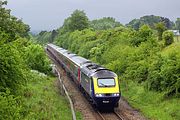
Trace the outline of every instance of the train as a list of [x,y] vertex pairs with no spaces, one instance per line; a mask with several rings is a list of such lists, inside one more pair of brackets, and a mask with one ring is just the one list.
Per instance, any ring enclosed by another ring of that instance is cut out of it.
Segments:
[[53,44],[47,44],[46,49],[65,70],[73,79],[73,80],[79,88],[93,105],[100,109],[113,109],[118,106],[119,101],[121,96],[120,87],[118,77],[114,72],[91,61],[75,54],[74,54],[67,50]]

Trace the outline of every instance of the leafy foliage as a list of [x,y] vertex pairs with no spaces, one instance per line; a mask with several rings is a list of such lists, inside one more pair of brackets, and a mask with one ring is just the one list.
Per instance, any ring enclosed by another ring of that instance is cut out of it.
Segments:
[[[20,20],[10,14],[10,10],[8,10],[3,6],[7,4],[7,2],[5,1],[0,1],[0,69],[0,119],[4,120],[9,119],[16,119],[14,120],[24,119],[27,114],[32,114],[27,112],[29,108],[24,104],[28,104],[23,101],[23,99],[26,94],[24,94],[28,83],[31,79],[35,79],[35,75],[33,77],[31,70],[29,70],[33,68],[45,73],[49,73],[49,63],[42,47],[38,45],[36,45],[28,41],[26,37],[28,37],[29,26],[25,24]],[[43,79],[36,79],[37,80],[45,80]],[[33,65],[37,65],[38,66],[33,66]]]
[[47,43],[52,43],[55,39],[55,38],[58,34],[57,30],[55,30],[51,31],[47,32],[49,31],[42,31],[37,35],[34,36],[33,41],[34,41],[39,44],[44,45]]
[[168,28],[166,28],[164,23],[162,22],[158,23],[155,25],[155,27],[158,33],[158,40],[162,40],[162,36],[163,32]]
[[43,46],[37,45],[32,44],[30,45],[29,46],[25,48],[25,56],[24,56],[26,59],[26,61],[25,61],[28,66],[32,69],[34,70],[38,70],[40,72],[45,73],[49,73],[51,69],[49,63],[50,65],[50,61],[48,60],[43,48],[41,47]]
[[23,23],[22,20],[19,19],[15,17],[10,14],[10,10],[5,8],[4,5],[7,5],[7,1],[0,1],[0,31],[3,31],[10,36],[7,36],[10,38],[6,40],[8,41],[6,42],[9,42],[16,39],[18,36],[23,37],[28,37],[28,33],[30,29],[29,26]]
[[14,94],[18,94],[21,89],[22,85],[25,84],[25,76],[23,70],[24,68],[25,70],[25,65],[23,61],[20,57],[19,53],[12,45],[6,44],[8,45],[1,45],[0,50],[0,69],[0,86],[1,90],[0,91],[5,91],[2,89],[9,88],[12,93]]
[[75,10],[71,15],[71,16],[66,19],[65,20],[63,25],[60,29],[60,33],[72,32],[73,31],[77,30],[81,30],[85,29],[89,27],[89,22],[88,18],[85,13],[84,11],[79,10]]
[[150,37],[152,37],[153,32],[151,28],[149,26],[145,25],[143,25],[139,30],[139,31],[134,33],[134,35],[133,39],[130,40],[132,41],[130,41],[133,46],[138,46],[143,42],[147,41]]
[[94,20],[93,19],[90,23],[90,27],[91,27],[96,30],[103,30],[112,29],[113,28],[122,26],[122,24],[118,23],[120,22],[115,21],[115,19],[111,17],[103,17],[105,18]]
[[170,31],[167,31],[163,32],[163,36],[162,34],[163,39],[165,42],[165,44],[166,46],[171,44],[175,41],[173,40],[174,38],[174,34]]
[[134,29],[138,30],[141,26],[145,24],[150,26],[151,28],[155,28],[155,24],[160,23],[158,22],[163,22],[165,24],[166,28],[171,29],[174,27],[174,23],[167,18],[159,16],[149,15],[145,16],[144,16],[139,19],[134,19],[127,24],[127,26],[133,27]]

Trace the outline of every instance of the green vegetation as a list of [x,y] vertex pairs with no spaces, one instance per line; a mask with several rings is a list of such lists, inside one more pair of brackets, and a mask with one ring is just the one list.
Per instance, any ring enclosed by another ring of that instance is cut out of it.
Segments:
[[[47,57],[42,46],[35,44],[30,40],[29,41],[30,37],[28,32],[30,27],[17,18],[11,15],[9,10],[4,7],[7,3],[6,1],[0,1],[0,120],[16,120],[25,119],[29,120],[36,119],[58,119],[67,120],[72,118],[70,109],[66,99],[58,93],[58,89],[55,84],[55,79],[47,75],[51,74],[50,62]],[[81,118],[80,113],[78,113],[79,118]],[[51,36],[54,37],[54,32]]]
[[121,22],[117,22],[114,18],[110,17],[103,17],[102,19],[94,20],[93,19],[90,23],[90,27],[96,30],[105,30],[113,28],[122,26],[123,25],[119,23]]
[[50,32],[45,31],[41,31],[38,35],[34,36],[35,37],[31,40],[39,44],[44,45],[47,43],[51,43],[54,42],[54,38],[57,36],[57,32],[58,31],[54,30]]
[[163,22],[164,23],[166,28],[171,29],[173,29],[175,26],[174,22],[170,21],[169,19],[164,17],[151,15],[146,15],[148,16],[144,16],[139,19],[134,19],[127,24],[127,26],[131,27],[137,30],[143,25],[145,24],[151,26],[149,27],[153,28],[156,26],[154,25],[160,22]]
[[49,64],[49,60],[46,55],[42,46],[38,45],[30,44],[32,45],[30,45],[25,48],[24,58],[27,60],[25,61],[26,63],[31,69],[36,70],[43,73],[49,74],[49,71],[51,71],[51,68]]
[[27,109],[24,112],[25,116],[24,119],[46,119],[51,120],[49,119],[66,120],[71,120],[72,118],[71,113],[71,109],[70,111],[68,100],[65,99],[64,96],[61,96],[58,88],[57,81],[56,82],[55,78],[51,78],[43,75],[41,75],[35,72],[33,73],[32,73],[33,79],[30,79],[25,90],[24,95],[25,96],[24,101],[25,105],[23,106]]
[[174,37],[173,33],[169,31],[165,31],[162,36],[164,41],[166,42],[164,44],[167,46],[173,43],[174,41]]
[[158,22],[160,23],[155,24],[155,27],[157,31],[158,35],[158,39],[159,41],[162,40],[162,36],[164,31],[168,29],[166,28],[164,23],[162,22]]
[[29,26],[23,23],[22,20],[19,19],[14,16],[13,17],[10,13],[10,10],[8,9],[6,9],[2,6],[7,5],[7,1],[3,1],[1,0],[0,3],[0,31],[10,34],[8,36],[9,40],[8,38],[6,42],[9,42],[14,40],[19,36],[24,37],[28,37],[28,31],[30,30]]
[[135,108],[141,112],[146,116],[148,116],[148,118],[155,120],[178,120],[180,117],[180,113],[179,106],[180,102],[179,99],[173,98],[169,99],[165,99],[163,96],[163,93],[162,93],[151,91],[146,90],[143,86],[144,86],[143,84],[139,84],[131,81],[121,81],[121,90],[123,91],[122,95],[127,97],[126,98],[131,105]]
[[88,18],[87,17],[84,11],[79,10],[75,10],[71,15],[71,16],[66,19],[65,20],[63,25],[61,29],[61,33],[70,32],[72,32],[76,30],[82,30],[86,28],[88,28],[89,24]]

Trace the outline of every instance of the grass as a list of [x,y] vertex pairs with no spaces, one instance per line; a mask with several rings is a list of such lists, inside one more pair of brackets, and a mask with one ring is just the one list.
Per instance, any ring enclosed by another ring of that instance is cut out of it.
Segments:
[[[60,95],[59,90],[56,86],[55,83],[56,78],[48,77],[41,77],[36,75],[36,77],[33,76],[33,78],[35,78],[28,82],[28,86],[24,95],[25,96],[24,100],[26,111],[24,114],[25,114],[25,119],[31,120],[36,119],[49,120],[72,120],[71,111],[68,101],[65,97]],[[77,119],[82,119],[81,113],[76,111]]]
[[145,116],[146,117],[153,120],[179,120],[180,116],[180,106],[179,108],[180,103],[180,99],[178,98],[173,98],[167,99],[163,97],[163,93],[160,93],[152,91],[147,91],[143,86],[145,85],[142,85],[129,81],[125,84],[122,80],[121,84],[121,88],[122,94],[128,101],[133,107],[139,109]]

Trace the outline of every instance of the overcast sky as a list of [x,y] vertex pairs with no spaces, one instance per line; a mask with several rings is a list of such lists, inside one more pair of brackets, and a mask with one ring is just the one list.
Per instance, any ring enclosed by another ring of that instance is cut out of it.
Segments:
[[140,18],[141,16],[148,15],[155,15],[167,17],[174,21],[175,21],[177,17],[180,17],[180,0],[8,0],[8,4],[7,8],[11,9],[12,10],[12,14],[19,18],[22,18],[23,21],[31,26],[31,31],[38,30],[50,30],[55,29],[61,26],[62,25],[65,18],[69,17],[72,12],[77,9],[84,10],[90,20],[91,20],[104,17],[114,17],[115,19],[123,24],[125,24],[135,18]]

